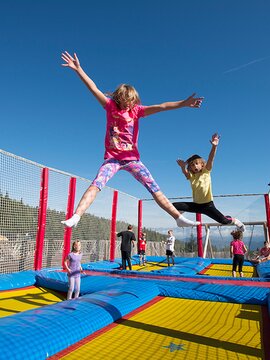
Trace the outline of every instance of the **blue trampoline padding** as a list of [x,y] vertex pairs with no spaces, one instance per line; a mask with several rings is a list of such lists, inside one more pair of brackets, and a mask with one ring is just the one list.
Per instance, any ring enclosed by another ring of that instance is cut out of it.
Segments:
[[36,276],[36,286],[43,287],[44,287],[61,292],[67,292],[68,290],[68,280],[67,273],[60,271],[52,271],[44,269],[45,270],[37,271]]
[[270,281],[270,260],[261,263],[256,266],[256,269],[259,277],[262,278],[263,278],[264,281]]
[[98,262],[93,262],[82,264],[83,271],[84,270],[102,269],[115,269],[119,268],[119,263],[117,262],[104,261],[100,261]]
[[104,287],[103,291],[92,294],[85,295],[75,300],[64,301],[56,304],[32,310],[6,317],[1,319],[0,336],[1,359],[21,359],[36,360],[45,359],[75,343],[98,330],[108,325],[148,302],[157,296],[159,291],[156,285],[152,283],[139,281],[123,281],[123,280],[110,289]]
[[181,263],[175,263],[175,265],[162,269],[158,270],[154,270],[151,272],[158,274],[164,274],[169,273],[175,275],[185,274],[194,275],[198,273],[206,267],[212,263],[209,259],[195,258],[193,259],[189,259]]
[[[94,275],[96,276],[82,275],[81,280],[80,295],[90,294],[101,291],[105,289],[112,289],[116,286],[120,286],[124,283],[130,284],[134,281],[138,282],[141,284],[144,280],[127,279]],[[36,285],[42,287],[54,290],[63,292],[67,292],[68,288],[68,278],[66,273],[62,272],[55,272],[43,270],[38,272],[36,276]]]
[[[211,262],[211,264],[225,264],[232,265],[232,259],[230,258],[226,258],[228,259],[209,259]],[[248,260],[244,260],[244,264],[242,265],[247,266],[253,266],[251,262]]]
[[[210,261],[211,264],[211,260],[209,259],[204,259],[200,257],[196,257],[192,258],[188,257],[176,257],[174,258],[175,264],[180,264],[186,262],[192,261],[196,262],[200,260],[203,261]],[[167,263],[167,259],[166,256],[147,256],[147,261],[149,262],[166,263]]]
[[35,276],[36,272],[32,270],[28,270],[30,271],[25,271],[8,274],[0,274],[0,291],[5,290],[11,290],[34,285],[36,281],[35,280]]
[[212,301],[238,303],[244,304],[263,305],[267,304],[268,299],[270,292],[270,288],[241,286],[235,285],[213,284],[206,284],[190,282],[175,282],[172,284],[165,281],[155,281],[155,282],[159,289],[161,296],[166,296],[170,297]]

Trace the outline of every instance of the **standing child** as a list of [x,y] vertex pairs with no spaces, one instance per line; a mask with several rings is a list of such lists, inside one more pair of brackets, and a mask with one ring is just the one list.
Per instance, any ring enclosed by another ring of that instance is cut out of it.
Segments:
[[80,273],[82,272],[81,261],[82,257],[81,248],[81,244],[79,240],[77,240],[73,242],[71,251],[68,255],[64,262],[65,267],[68,273],[68,281],[69,287],[67,295],[68,300],[72,298],[73,291],[75,290],[74,298],[78,298],[79,297],[80,289],[80,284],[81,280]]
[[68,227],[72,227],[77,225],[81,217],[93,202],[97,194],[106,184],[111,179],[114,174],[120,170],[128,171],[134,178],[144,185],[152,195],[157,204],[176,220],[178,226],[193,226],[200,223],[191,221],[182,216],[176,209],[162,192],[149,171],[146,167],[140,160],[140,155],[138,149],[139,119],[159,112],[186,107],[199,108],[202,102],[203,98],[195,98],[194,94],[185,100],[170,102],[166,102],[158,105],[146,106],[140,105],[140,99],[138,94],[134,87],[126,84],[122,84],[112,93],[110,98],[104,95],[97,87],[93,80],[89,78],[80,65],[78,58],[75,53],[73,58],[68,52],[62,53],[62,58],[65,62],[63,66],[73,69],[105,110],[107,118],[105,141],[105,150],[104,161],[99,170],[96,177],[91,184],[82,197],[73,216],[62,223]]
[[128,225],[128,227],[126,231],[124,231],[117,233],[117,237],[121,237],[122,238],[121,245],[120,250],[121,248],[122,265],[122,269],[126,271],[126,263],[128,263],[129,270],[132,270],[131,257],[131,250],[132,252],[131,244],[134,248],[136,239],[135,235],[133,231],[133,227],[132,225]]
[[231,241],[230,246],[230,253],[232,258],[233,256],[233,262],[232,273],[233,277],[236,277],[236,273],[237,267],[238,265],[238,270],[241,278],[242,276],[243,278],[242,266],[243,268],[244,259],[244,255],[247,251],[247,249],[243,241],[242,240],[243,236],[243,232],[239,230],[235,230],[230,233],[233,237],[233,241]]
[[243,223],[237,219],[229,216],[225,216],[214,206],[211,184],[211,175],[210,175],[213,165],[213,163],[220,137],[216,132],[210,142],[212,146],[207,162],[203,158],[198,155],[191,156],[186,162],[179,159],[176,161],[181,168],[183,173],[190,182],[192,188],[193,202],[176,202],[172,204],[181,212],[188,212],[205,214],[219,223],[223,225],[230,224],[235,224],[240,231],[245,231],[245,227]]
[[168,267],[170,267],[170,257],[172,260],[172,264],[174,267],[174,256],[175,258],[174,250],[175,238],[172,230],[168,230],[168,237],[166,241],[166,252]]
[[146,233],[143,233],[138,245],[139,245],[139,254],[140,262],[140,266],[144,266],[146,261],[145,262],[146,245]]

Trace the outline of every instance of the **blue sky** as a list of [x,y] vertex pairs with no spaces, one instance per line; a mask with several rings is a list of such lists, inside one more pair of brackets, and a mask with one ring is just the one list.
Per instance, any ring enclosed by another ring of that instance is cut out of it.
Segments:
[[[62,67],[61,52],[67,50],[78,54],[82,66],[103,92],[112,91],[121,83],[130,83],[139,91],[143,105],[149,105],[182,99],[195,92],[206,99],[200,109],[183,109],[157,114],[141,120],[139,146],[142,161],[146,164],[165,194],[169,197],[192,195],[189,186],[176,163],[178,157],[185,159],[196,152],[207,158],[210,148],[209,140],[213,132],[220,132],[221,138],[212,174],[213,194],[267,193],[269,180],[269,162],[270,26],[269,18],[270,6],[269,1],[216,1],[142,0],[131,2],[124,1],[48,0],[44,1],[28,0],[5,0],[0,3],[0,31],[1,53],[0,60],[1,82],[1,149],[51,167],[92,179],[103,161],[105,126],[105,112],[72,70]],[[149,198],[150,194],[126,173],[121,171],[107,184],[139,198]]]

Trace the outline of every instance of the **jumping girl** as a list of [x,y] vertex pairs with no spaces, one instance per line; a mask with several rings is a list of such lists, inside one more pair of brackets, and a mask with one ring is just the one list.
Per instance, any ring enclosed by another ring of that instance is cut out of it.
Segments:
[[105,140],[105,160],[98,171],[97,175],[82,197],[73,216],[62,223],[68,227],[72,227],[77,225],[81,217],[93,202],[97,194],[115,174],[120,170],[128,171],[134,178],[144,185],[151,194],[158,205],[176,220],[178,227],[199,225],[198,222],[190,221],[180,214],[163,193],[147,168],[140,160],[140,155],[138,149],[139,119],[158,112],[176,109],[184,107],[199,108],[202,102],[203,98],[194,98],[195,94],[184,100],[173,102],[166,102],[158,105],[146,106],[140,105],[140,99],[138,94],[134,87],[126,84],[121,85],[108,97],[101,92],[93,81],[84,71],[80,65],[77,55],[71,56],[68,52],[62,53],[62,58],[65,62],[63,66],[73,69],[105,110],[107,116],[107,120]]
[[231,224],[235,224],[241,231],[245,231],[245,227],[243,223],[237,219],[230,216],[225,216],[214,206],[212,191],[210,173],[213,167],[213,163],[220,137],[219,135],[215,133],[210,142],[212,146],[207,162],[203,158],[198,155],[191,156],[186,162],[182,160],[178,159],[177,162],[186,178],[190,181],[193,197],[193,202],[174,202],[173,204],[180,213],[186,212],[199,213],[206,215],[223,225]]

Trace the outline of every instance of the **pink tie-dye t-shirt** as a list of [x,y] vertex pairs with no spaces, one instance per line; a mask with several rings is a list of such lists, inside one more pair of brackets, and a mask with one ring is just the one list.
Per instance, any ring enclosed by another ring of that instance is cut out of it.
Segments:
[[119,160],[140,160],[140,155],[138,149],[139,120],[140,117],[144,117],[144,111],[145,107],[141,105],[136,105],[130,110],[119,110],[114,100],[108,98],[105,107],[107,115],[107,120],[105,140],[105,150],[104,159],[108,159],[113,158]]
[[244,244],[242,240],[232,240],[230,246],[234,247],[233,248],[233,254],[244,255],[245,253],[244,248]]

